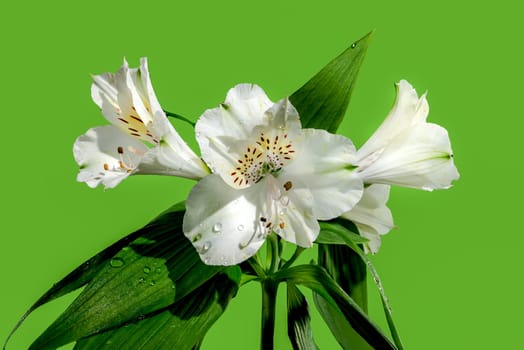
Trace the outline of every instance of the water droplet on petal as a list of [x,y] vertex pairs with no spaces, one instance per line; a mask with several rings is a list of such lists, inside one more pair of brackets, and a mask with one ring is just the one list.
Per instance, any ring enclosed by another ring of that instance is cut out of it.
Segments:
[[239,243],[239,249],[244,249],[248,246],[247,245],[246,243]]
[[200,254],[204,254],[208,252],[211,247],[211,242],[207,241],[202,245],[202,246],[199,251]]
[[143,269],[143,272],[147,274],[149,274],[151,272],[151,268],[147,266],[146,265]]
[[243,231],[244,229],[244,225],[241,224],[237,226],[237,230],[239,231]]
[[212,231],[215,233],[220,233],[220,232],[222,228],[222,224],[221,223],[217,223],[213,226]]
[[119,268],[123,266],[124,264],[124,260],[121,258],[117,257],[110,259],[110,266],[114,268]]
[[200,240],[202,236],[200,233],[198,233],[192,238],[192,242],[194,243]]
[[287,206],[288,205],[290,200],[289,201],[289,197],[284,195],[284,197],[283,195],[280,199],[280,203],[284,206]]

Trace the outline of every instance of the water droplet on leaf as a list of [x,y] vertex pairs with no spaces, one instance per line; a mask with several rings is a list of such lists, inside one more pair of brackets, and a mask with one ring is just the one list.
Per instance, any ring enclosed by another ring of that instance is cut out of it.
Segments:
[[147,274],[149,274],[151,272],[151,268],[147,266],[146,265],[143,269],[143,272]]
[[350,47],[353,49],[356,48],[357,44],[356,42],[353,42]]
[[124,260],[121,258],[117,257],[110,259],[110,263],[111,267],[115,268],[119,268],[123,266],[124,264]]

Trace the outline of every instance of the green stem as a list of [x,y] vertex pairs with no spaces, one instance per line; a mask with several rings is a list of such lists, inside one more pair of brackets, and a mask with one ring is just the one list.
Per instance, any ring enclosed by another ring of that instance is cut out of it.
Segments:
[[270,279],[266,279],[261,282],[262,290],[262,310],[261,333],[261,341],[260,345],[261,350],[274,350],[274,337],[275,317],[276,297],[277,293],[278,283]]
[[169,117],[170,117],[181,120],[185,122],[190,124],[193,127],[195,127],[195,123],[185,117],[175,113],[170,112],[166,110],[164,110],[164,113]]
[[281,268],[282,269],[284,269],[290,267],[296,260],[301,254],[301,253],[306,249],[298,246],[297,246],[295,251],[292,256]]
[[266,255],[266,270],[268,274],[273,273],[277,271],[280,263],[280,253],[278,237],[275,233],[271,233],[271,234],[267,236],[267,241],[268,243]]

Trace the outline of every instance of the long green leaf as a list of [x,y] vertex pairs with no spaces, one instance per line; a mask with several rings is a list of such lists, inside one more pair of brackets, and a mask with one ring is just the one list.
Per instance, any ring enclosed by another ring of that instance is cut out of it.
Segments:
[[176,210],[168,211],[143,229],[137,237],[101,266],[95,276],[67,309],[32,345],[30,349],[51,349],[129,322],[147,317],[152,313],[168,306],[179,300],[204,283],[223,268],[211,267],[203,264],[191,244],[183,234],[182,229],[183,210],[178,206]]
[[324,129],[330,132],[335,132],[342,121],[344,117],[357,76],[363,62],[372,35],[372,31],[356,42],[355,42],[341,54],[329,63],[319,72],[298,90],[290,96],[290,100],[294,107],[298,110],[303,127],[310,128]]
[[294,350],[318,350],[317,346],[314,341],[310,324],[310,315],[307,300],[297,287],[292,283],[288,283],[287,286],[288,321],[288,335],[291,341]]
[[187,350],[199,347],[201,341],[208,330],[223,313],[230,300],[237,292],[239,285],[241,272],[237,265],[228,269],[228,274],[219,274],[168,308],[158,313],[153,316],[117,329],[98,334],[79,340],[75,346],[75,350],[81,350],[96,349],[100,350],[127,349],[141,350],[150,349],[174,349]]
[[385,350],[392,349],[397,349],[393,343],[382,332],[358,305],[352,298],[348,296],[323,268],[316,265],[301,265],[292,268],[281,270],[274,274],[273,278],[277,281],[284,281],[290,283],[303,285],[312,290],[324,298],[334,307],[338,308],[352,327],[356,331],[372,346],[376,349],[381,349]]
[[93,279],[103,266],[107,265],[111,258],[117,254],[123,247],[127,246],[133,241],[142,235],[147,231],[165,223],[168,218],[168,213],[171,212],[175,213],[179,211],[183,211],[184,207],[183,203],[178,203],[143,228],[134,232],[118,241],[83,263],[62,279],[56,283],[28,309],[17,323],[9,335],[4,344],[3,349],[5,350],[8,342],[11,337],[31,313],[38,308],[58,298],[82,287]]
[[[399,350],[403,349],[402,343],[394,322],[392,316],[391,308],[389,302],[378,274],[370,260],[368,258],[353,240],[353,232],[346,228],[340,229],[340,226],[335,224],[326,223],[322,226],[324,230],[330,230],[330,224],[333,228],[332,233],[338,235],[341,239],[345,241],[347,246],[346,251],[338,251],[338,256],[334,261],[332,268],[335,269],[339,266],[352,266],[356,264],[361,264],[358,266],[363,266],[363,269],[368,268],[378,289],[380,295],[389,329],[396,345]],[[329,246],[329,251],[332,253],[342,247],[338,246]],[[367,296],[367,292],[359,292],[362,294]],[[358,284],[352,282],[353,286]],[[343,254],[347,254],[345,258]],[[351,272],[355,272],[354,268]]]
[[[336,246],[322,244],[319,248],[319,258],[318,262],[320,266],[324,267],[342,289],[361,307],[364,312],[367,312],[367,291],[365,267],[360,259],[352,250],[345,246],[338,245]],[[348,325],[340,311],[334,308],[322,298],[315,294],[314,299],[317,309],[335,337],[343,349],[360,350],[367,350],[371,349],[367,343],[352,327]],[[341,230],[337,226],[336,230]]]

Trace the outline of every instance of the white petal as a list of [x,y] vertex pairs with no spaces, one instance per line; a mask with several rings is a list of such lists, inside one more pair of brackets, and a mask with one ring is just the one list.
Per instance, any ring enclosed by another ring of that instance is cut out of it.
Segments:
[[363,185],[353,166],[356,162],[355,148],[350,140],[340,135],[335,135],[323,130],[311,129],[304,129],[302,144],[296,145],[297,155],[294,161],[284,168],[279,177],[283,182],[291,181],[293,187],[300,188],[307,188],[313,196],[313,211],[316,218],[322,220],[332,219],[349,210],[359,201],[363,190]]
[[198,180],[209,174],[209,170],[205,164],[188,146],[176,133],[165,135],[166,138],[157,146],[149,150],[144,156],[138,168],[138,172],[144,174],[173,175]]
[[229,181],[227,175],[236,165],[238,160],[243,154],[245,148],[248,144],[257,141],[252,139],[253,130],[257,127],[268,124],[268,117],[265,113],[273,104],[268,98],[262,89],[256,85],[241,84],[234,87],[228,92],[225,103],[216,108],[205,111],[195,125],[196,136],[202,153],[202,157],[214,172],[220,173],[225,181]]
[[130,68],[125,60],[122,66],[116,74],[108,73],[94,76],[91,91],[92,98],[102,110],[104,117],[110,122],[125,132],[152,144],[158,144],[164,134],[171,132],[172,127],[169,123],[158,102],[152,88],[147,69],[147,59],[141,59],[141,68]]
[[92,189],[102,183],[107,188],[113,188],[128,176],[136,171],[136,167],[140,161],[144,153],[148,151],[147,147],[137,140],[129,136],[113,126],[103,126],[89,129],[86,134],[79,136],[75,142],[73,149],[74,157],[80,168],[77,180],[81,182],[86,182]]
[[386,206],[389,196],[390,186],[386,185],[374,184],[365,189],[362,198],[352,210],[341,215],[341,216],[354,222],[357,226],[361,235],[371,240],[367,244],[365,248],[373,253],[377,252],[380,246],[381,242],[380,236],[389,232],[394,226],[392,215],[390,209]]
[[370,155],[386,146],[389,142],[406,129],[412,126],[420,123],[424,123],[429,112],[429,107],[426,99],[425,94],[419,98],[415,89],[405,80],[401,80],[396,86],[397,90],[397,95],[395,103],[392,109],[382,124],[368,140],[359,150],[359,155],[361,159]]
[[452,151],[447,131],[443,128],[437,125],[429,123],[423,123],[408,128],[391,141],[370,164],[364,158],[366,165],[361,168],[359,172],[365,183],[376,183],[391,184],[428,190],[450,187],[452,181],[458,179],[459,175],[453,161]]
[[315,217],[313,211],[313,197],[310,191],[304,188],[293,189],[288,192],[277,202],[278,206],[279,226],[275,227],[275,232],[285,240],[299,246],[307,248],[312,246],[319,233],[320,229],[318,222]]
[[186,211],[183,223],[183,229],[185,234],[192,242],[203,262],[209,265],[234,265],[246,260],[255,254],[264,242],[265,234],[259,218],[267,216],[265,205],[265,191],[260,188],[264,186],[264,182],[243,190],[236,190],[224,183],[219,175],[213,174],[204,178],[194,186],[186,202]]

